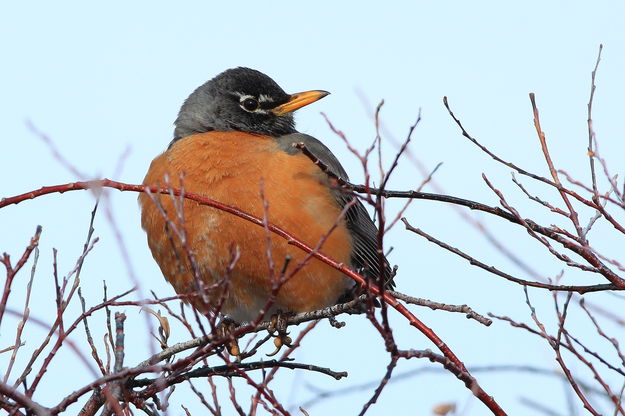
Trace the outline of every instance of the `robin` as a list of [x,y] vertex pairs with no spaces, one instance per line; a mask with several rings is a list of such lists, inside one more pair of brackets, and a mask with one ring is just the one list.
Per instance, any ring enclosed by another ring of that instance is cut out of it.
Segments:
[[[318,140],[295,130],[293,112],[326,96],[328,92],[318,90],[288,94],[268,76],[256,70],[240,67],[227,70],[199,87],[184,101],[175,123],[174,137],[166,151],[153,160],[143,183],[147,185],[181,188],[230,205],[261,218],[267,214],[268,221],[282,228],[314,248],[321,242],[320,251],[377,282],[391,275],[385,257],[381,268],[376,227],[360,201],[350,206],[343,217],[341,213],[354,196],[341,191],[335,182],[294,144],[301,143],[340,178],[347,179],[347,174],[333,153]],[[268,235],[264,228],[222,211],[187,200],[181,201],[170,196],[141,194],[140,198],[142,226],[146,232],[149,247],[164,276],[179,294],[203,292],[189,300],[194,307],[204,313],[217,309],[231,319],[241,322],[254,320],[272,295],[276,276],[289,276],[276,293],[272,307],[266,313],[311,311],[333,305],[356,293],[354,282],[340,272],[314,258],[301,265],[307,254],[275,235]]]

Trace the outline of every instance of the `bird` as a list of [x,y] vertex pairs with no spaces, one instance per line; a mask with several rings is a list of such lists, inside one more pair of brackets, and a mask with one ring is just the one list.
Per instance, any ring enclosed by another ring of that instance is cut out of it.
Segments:
[[[184,102],[176,118],[173,138],[166,150],[152,161],[142,184],[151,186],[183,188],[184,192],[200,194],[269,221],[313,247],[320,243],[321,252],[359,272],[366,278],[384,282],[389,289],[393,286],[389,265],[378,246],[378,229],[362,203],[349,192],[342,191],[335,181],[295,144],[303,144],[334,176],[348,181],[348,175],[335,155],[320,141],[296,130],[293,112],[328,95],[327,91],[317,90],[288,94],[270,77],[254,69],[238,67],[226,70],[195,89]],[[354,297],[358,292],[357,284],[339,271],[314,258],[301,265],[307,255],[280,237],[267,232],[264,228],[223,211],[186,199],[182,201],[166,194],[151,194],[147,192],[140,194],[141,224],[146,233],[149,248],[162,273],[178,294],[189,295],[191,306],[203,313],[217,312],[237,322],[252,322],[262,311],[270,314],[278,312],[299,313],[321,309]],[[290,272],[294,274],[272,295],[274,279]],[[272,296],[274,304],[267,310],[262,310]]]

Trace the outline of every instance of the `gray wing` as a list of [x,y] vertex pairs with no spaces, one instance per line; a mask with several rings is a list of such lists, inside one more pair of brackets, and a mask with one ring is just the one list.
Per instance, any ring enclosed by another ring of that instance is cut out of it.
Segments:
[[[350,207],[346,214],[347,227],[351,232],[353,240],[352,266],[366,278],[378,281],[382,275],[378,253],[378,230],[361,201],[357,200],[356,204]],[[333,154],[323,143],[311,136],[299,133],[295,133],[275,138],[282,150],[290,154],[297,154],[302,152],[292,145],[303,142],[307,149],[328,167],[334,174],[347,181],[348,176],[341,164]],[[342,209],[352,198],[352,194],[348,192],[342,192],[338,189],[332,191],[338,204]],[[383,255],[383,269],[385,285],[389,289],[394,287],[394,283],[391,278],[391,270],[387,259]]]

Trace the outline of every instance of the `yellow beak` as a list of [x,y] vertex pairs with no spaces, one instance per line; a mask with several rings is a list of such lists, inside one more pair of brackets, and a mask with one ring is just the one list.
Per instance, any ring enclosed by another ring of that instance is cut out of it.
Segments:
[[312,103],[330,94],[329,92],[320,90],[313,90],[311,91],[302,92],[291,95],[289,101],[276,107],[270,111],[275,115],[280,116],[294,111],[302,107]]

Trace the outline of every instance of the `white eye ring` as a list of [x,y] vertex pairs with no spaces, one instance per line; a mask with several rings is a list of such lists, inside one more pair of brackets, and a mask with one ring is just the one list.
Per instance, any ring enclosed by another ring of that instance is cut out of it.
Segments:
[[240,106],[246,111],[251,112],[255,112],[260,109],[260,105],[259,101],[255,98],[251,96],[245,96],[240,98]]

